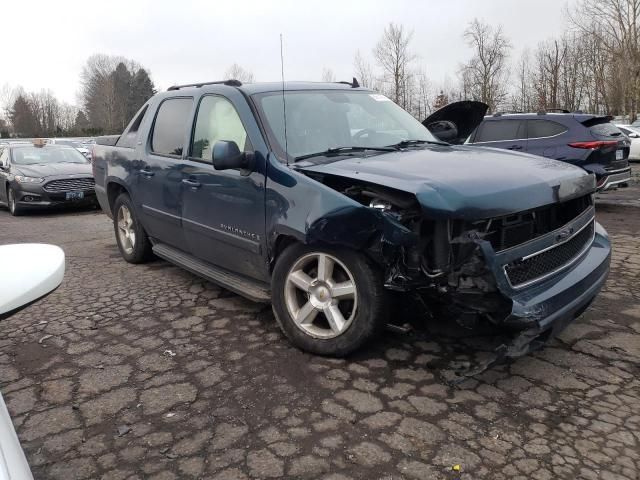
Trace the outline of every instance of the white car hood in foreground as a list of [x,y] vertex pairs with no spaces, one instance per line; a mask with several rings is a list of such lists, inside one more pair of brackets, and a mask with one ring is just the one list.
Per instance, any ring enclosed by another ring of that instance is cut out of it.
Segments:
[[56,246],[43,244],[17,244],[0,246],[0,264],[2,268],[2,274],[0,278],[0,315],[4,314],[30,303],[47,294],[59,286],[62,281],[65,270],[65,256],[63,250]]

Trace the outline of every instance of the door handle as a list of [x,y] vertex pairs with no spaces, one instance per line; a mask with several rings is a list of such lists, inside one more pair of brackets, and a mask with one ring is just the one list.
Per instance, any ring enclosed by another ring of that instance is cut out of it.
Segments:
[[145,167],[145,168],[139,170],[139,173],[143,175],[143,176],[150,177],[154,176],[155,172],[151,171],[149,167]]
[[196,189],[200,187],[201,187],[201,183],[191,179],[183,179],[182,182],[192,188]]
[[507,147],[507,149],[512,150],[522,150],[523,148],[522,146],[518,145],[514,145]]

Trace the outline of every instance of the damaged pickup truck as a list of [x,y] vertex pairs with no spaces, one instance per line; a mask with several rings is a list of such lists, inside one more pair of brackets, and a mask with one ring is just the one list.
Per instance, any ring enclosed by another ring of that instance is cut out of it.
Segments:
[[118,247],[126,262],[142,263],[154,254],[255,301],[271,302],[279,326],[294,345],[315,354],[343,356],[371,340],[389,320],[390,296],[405,295],[420,299],[430,312],[428,316],[472,327],[485,324],[515,333],[504,355],[515,357],[540,346],[586,310],[606,280],[609,271],[610,245],[605,230],[595,221],[593,176],[574,166],[539,157],[502,150],[450,145],[436,139],[424,126],[388,98],[359,86],[354,83],[285,83],[245,84],[234,80],[173,87],[147,101],[121,136],[100,137],[92,155],[97,197],[104,211],[112,218]]

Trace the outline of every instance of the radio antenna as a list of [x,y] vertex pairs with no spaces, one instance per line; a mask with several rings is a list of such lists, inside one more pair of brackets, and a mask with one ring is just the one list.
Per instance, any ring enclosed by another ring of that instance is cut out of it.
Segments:
[[284,35],[280,34],[280,42],[281,64],[282,92],[283,114],[284,130],[285,152],[286,161],[286,165],[289,166],[288,146],[287,133],[286,105],[285,94],[284,66],[283,47],[283,36]]

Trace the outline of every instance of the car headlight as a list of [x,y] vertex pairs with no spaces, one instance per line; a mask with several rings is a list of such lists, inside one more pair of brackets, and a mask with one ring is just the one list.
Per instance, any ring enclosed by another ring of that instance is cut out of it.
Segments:
[[34,177],[30,177],[17,175],[13,178],[19,183],[42,183],[44,180],[44,178]]

